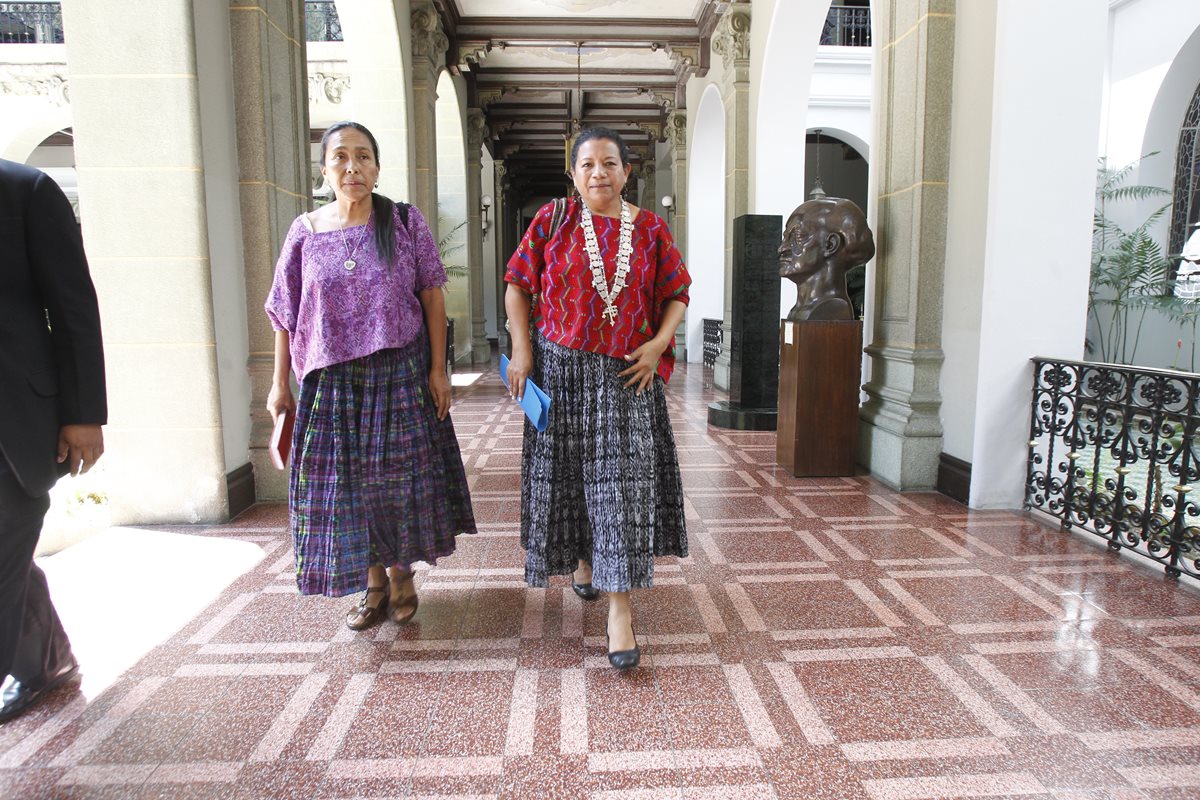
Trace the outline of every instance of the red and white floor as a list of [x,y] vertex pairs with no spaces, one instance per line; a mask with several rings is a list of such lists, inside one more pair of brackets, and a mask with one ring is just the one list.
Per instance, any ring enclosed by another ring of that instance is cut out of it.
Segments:
[[0,729],[0,798],[594,798],[607,800],[815,798],[879,800],[974,797],[1116,800],[1200,797],[1200,591],[1164,579],[1157,568],[1109,556],[1102,547],[1011,512],[973,512],[937,494],[898,494],[867,478],[793,480],[774,465],[774,433],[739,433],[707,428],[704,371],[679,372],[670,392],[687,498],[691,556],[659,563],[656,589],[634,594],[642,668],[616,674],[605,659],[604,602],[582,604],[562,577],[547,591],[524,587],[518,533],[520,416],[491,374],[459,392],[454,417],[471,481],[480,534],[462,538],[457,555],[419,573],[420,608],[414,625],[351,633],[342,623],[352,599],[303,598],[295,594],[284,506],[260,505],[228,525],[110,531],[45,561],[61,612],[82,660],[86,679]]

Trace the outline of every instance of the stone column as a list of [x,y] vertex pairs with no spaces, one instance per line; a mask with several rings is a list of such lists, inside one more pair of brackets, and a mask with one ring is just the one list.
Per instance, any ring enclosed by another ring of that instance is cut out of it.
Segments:
[[466,186],[469,279],[471,322],[471,344],[472,364],[487,364],[490,360],[490,346],[486,336],[486,319],[484,307],[483,238],[481,207],[482,185],[481,147],[488,134],[484,113],[479,108],[468,108],[466,119]]
[[860,460],[882,481],[903,491],[934,488],[942,442],[939,383],[943,358],[941,340],[955,27],[953,0],[882,0],[871,7],[878,58],[876,74],[877,124],[872,154],[877,174],[875,229],[878,233],[872,313],[872,340],[866,351],[871,360],[871,379],[864,389],[868,396],[861,412]]
[[731,4],[713,34],[712,50],[722,56],[724,65],[722,88],[726,125],[725,232],[724,276],[725,280],[722,348],[714,369],[714,383],[719,389],[728,390],[730,386],[730,363],[733,297],[732,286],[733,264],[734,219],[749,212],[750,39],[751,7],[750,2],[736,2]]
[[264,408],[273,373],[274,332],[263,310],[283,240],[294,218],[311,207],[311,185],[305,36],[301,1],[283,3],[230,1],[230,14],[242,229],[246,290],[246,313],[249,348],[248,370],[251,382],[251,460],[255,473],[256,494],[259,499],[283,500],[287,495],[287,473],[274,467],[267,452],[272,420]]
[[658,204],[656,180],[656,162],[652,159],[647,159],[641,163],[640,171],[643,187],[641,194],[641,206],[657,213],[659,208]]
[[[164,0],[141,7],[133,14],[122,0],[66,0],[62,5],[67,54],[83,234],[99,299],[105,347],[109,413],[105,452],[98,477],[108,496],[113,524],[171,522],[218,522],[228,515],[209,253],[193,17],[191,0]],[[113,42],[138,42],[137,46],[115,50]]]
[[503,159],[496,159],[494,163],[495,173],[495,193],[493,211],[494,238],[496,250],[496,267],[497,273],[493,278],[497,283],[498,322],[497,326],[498,352],[507,355],[509,347],[509,337],[505,325],[507,318],[504,301],[507,285],[503,279],[508,259],[516,245],[511,239],[510,208],[510,181],[507,175],[507,169]]
[[412,127],[415,146],[414,193],[412,201],[422,211],[436,240],[438,236],[437,208],[438,192],[437,181],[436,110],[438,71],[444,62],[444,54],[449,41],[442,30],[440,19],[431,2],[413,2],[411,16],[413,109]]
[[[668,114],[666,132],[671,161],[672,192],[674,200],[673,214],[667,214],[672,234],[686,264],[688,259],[687,244],[687,110],[677,108]],[[686,359],[687,325],[688,309],[675,335],[676,353],[678,359]]]

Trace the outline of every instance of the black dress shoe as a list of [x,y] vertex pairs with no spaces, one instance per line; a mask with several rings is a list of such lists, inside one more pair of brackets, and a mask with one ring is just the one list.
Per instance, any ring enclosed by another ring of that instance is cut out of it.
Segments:
[[0,722],[5,722],[18,716],[44,697],[76,676],[79,670],[79,664],[72,658],[70,662],[39,683],[24,683],[7,675],[0,692],[1,703],[0,707]]
[[577,596],[586,601],[592,601],[598,598],[600,594],[600,590],[594,588],[590,582],[586,583],[577,583],[572,580],[572,588]]
[[[640,647],[636,645],[636,636],[635,639],[635,646],[633,649],[608,653],[608,659],[613,667],[619,671],[624,672],[638,667],[640,660]],[[606,629],[606,641],[609,639],[608,634]]]

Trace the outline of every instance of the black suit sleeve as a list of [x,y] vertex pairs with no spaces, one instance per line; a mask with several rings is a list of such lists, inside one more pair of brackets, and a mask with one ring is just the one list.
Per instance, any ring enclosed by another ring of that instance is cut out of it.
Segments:
[[36,182],[26,217],[27,249],[33,280],[47,309],[59,386],[59,424],[106,424],[107,416],[103,348],[97,297],[89,272],[77,223],[68,200],[52,179],[42,173]]

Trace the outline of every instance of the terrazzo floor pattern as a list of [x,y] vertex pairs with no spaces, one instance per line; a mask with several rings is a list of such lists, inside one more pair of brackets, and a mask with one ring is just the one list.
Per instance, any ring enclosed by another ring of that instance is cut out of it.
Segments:
[[582,603],[562,577],[544,591],[524,587],[518,534],[521,419],[491,374],[457,393],[453,413],[472,487],[480,534],[462,538],[456,555],[419,572],[420,609],[413,625],[351,632],[341,622],[352,599],[303,598],[295,593],[284,506],[262,503],[226,526],[155,529],[256,544],[264,555],[211,602],[91,700],[69,687],[0,730],[0,796],[11,798],[587,798],[614,800],[790,798],[852,800],[977,797],[1120,800],[1200,797],[1200,592],[1016,512],[972,512],[938,494],[898,494],[867,478],[795,480],[774,465],[774,433],[739,433],[706,427],[709,372],[681,369],[668,392],[685,483],[691,555],[658,561],[655,589],[634,594],[642,668],[617,675],[605,661],[604,602]]

